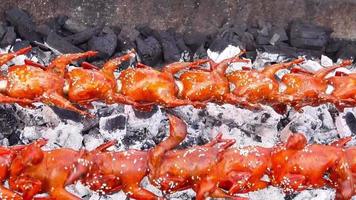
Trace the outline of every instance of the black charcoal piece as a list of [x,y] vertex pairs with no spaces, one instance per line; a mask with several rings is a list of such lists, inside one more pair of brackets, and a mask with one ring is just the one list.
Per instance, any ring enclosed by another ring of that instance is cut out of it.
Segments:
[[14,27],[6,27],[6,32],[2,39],[0,43],[0,47],[5,47],[9,45],[13,45],[16,39],[16,34],[14,30]]
[[162,55],[162,49],[160,44],[158,41],[158,40],[151,36],[148,37],[144,39],[140,37],[139,37],[136,39],[137,51],[143,63],[147,65],[153,66],[157,64],[161,61]]
[[6,27],[4,25],[0,24],[0,42],[2,38],[5,34],[6,32]]
[[[83,31],[87,29],[88,27],[84,24],[79,21],[72,18],[68,18],[68,19],[65,20],[66,19],[60,19],[62,20],[61,23],[63,23],[63,28],[73,33],[78,33]],[[63,22],[64,21],[64,24]]]
[[157,34],[157,38],[159,41],[162,47],[163,53],[163,58],[165,62],[169,63],[177,61],[179,61],[181,57],[181,53],[179,49],[176,44],[175,37],[172,29],[168,29],[170,30],[163,31],[159,31]]
[[47,36],[46,41],[46,43],[52,48],[64,54],[69,53],[74,53],[81,52],[83,51],[79,48],[73,45],[64,38],[53,32],[52,32]]
[[89,40],[88,45],[88,49],[91,50],[98,51],[99,53],[97,57],[97,58],[106,59],[107,59],[113,55],[116,49],[117,43],[117,37],[113,30],[111,28],[107,27],[105,27],[101,33],[97,36],[94,36]]
[[326,45],[330,37],[331,31],[323,27],[307,23],[299,22],[294,22],[291,24],[290,33],[290,41],[291,45],[298,48],[307,49],[319,50],[323,49]]
[[83,43],[87,41],[92,37],[99,34],[103,29],[104,27],[104,25],[100,25],[91,28],[85,29],[85,30],[75,34],[65,37],[66,40],[75,45],[77,45]]
[[117,130],[124,130],[126,127],[126,119],[125,115],[124,115],[121,114],[116,116],[112,117],[106,118],[103,126],[103,130],[110,132],[113,132]]
[[353,113],[349,112],[345,115],[345,120],[351,131],[355,136],[356,133],[356,118]]
[[5,12],[6,18],[15,28],[17,32],[22,39],[28,40],[32,42],[35,41],[41,42],[42,40],[40,36],[36,31],[36,26],[32,19],[30,15],[24,11],[18,8],[15,8],[8,10]]
[[22,40],[24,41],[17,41],[15,42],[13,47],[13,51],[17,51],[23,48],[30,46],[30,42],[26,40]]
[[336,58],[347,59],[356,59],[356,43],[350,43],[345,45],[339,48],[341,49],[337,52],[336,57]]
[[200,46],[204,44],[205,43],[207,39],[207,35],[203,33],[196,31],[189,31],[185,33],[184,33],[183,37],[185,44],[189,47],[192,52],[196,52]]

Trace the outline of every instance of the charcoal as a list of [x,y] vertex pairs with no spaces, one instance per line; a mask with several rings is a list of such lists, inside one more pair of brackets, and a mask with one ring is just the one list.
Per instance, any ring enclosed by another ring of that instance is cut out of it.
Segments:
[[66,21],[69,19],[68,16],[63,15],[59,15],[56,19],[56,23],[60,26],[61,26],[61,27],[65,25]]
[[4,25],[0,24],[0,42],[2,38],[5,34],[6,32],[6,27]]
[[306,49],[319,50],[324,49],[330,37],[331,31],[323,27],[307,23],[298,22],[294,22],[291,24],[290,35],[290,42],[292,46],[299,48]]
[[36,26],[32,19],[30,15],[24,11],[18,8],[14,8],[5,12],[6,18],[15,28],[20,37],[26,40],[28,40],[32,42],[35,41],[41,42],[42,41],[40,36],[36,31]]
[[14,145],[19,144],[21,140],[20,137],[20,133],[21,132],[17,131],[16,132],[10,135],[9,134],[8,141],[9,141],[9,145]]
[[207,35],[203,33],[196,31],[191,31],[184,33],[183,37],[185,44],[189,47],[192,52],[196,52],[199,48],[199,47],[205,43],[207,39]]
[[356,132],[356,118],[353,113],[349,112],[347,114],[346,112],[345,119],[345,120],[351,131],[355,136]]
[[88,45],[88,49],[91,50],[98,51],[99,53],[97,57],[103,59],[107,59],[112,56],[116,49],[117,43],[117,37],[113,30],[111,28],[107,27],[106,26],[98,36],[94,36],[89,40]]
[[336,57],[336,58],[347,59],[355,59],[356,57],[356,43],[350,43],[340,48],[341,49],[337,52]]
[[24,41],[17,41],[15,42],[13,47],[13,51],[17,51],[23,48],[30,46],[30,41],[26,40],[22,40]]
[[54,32],[50,32],[46,39],[46,43],[52,48],[64,54],[69,53],[73,53],[82,52],[82,50],[77,47],[73,45],[64,38],[60,36]]
[[152,110],[147,112],[143,111],[140,111],[136,109],[134,109],[135,116],[140,119],[147,119],[151,117],[158,111],[158,107],[157,106],[153,106]]
[[270,44],[270,37],[259,34],[256,39],[256,44],[259,45],[265,45]]
[[14,110],[9,108],[4,107],[0,107],[0,134],[3,134],[3,136],[10,136],[16,134],[17,130],[23,129],[24,125],[20,119],[16,116]]
[[86,29],[85,30],[75,34],[71,35],[67,37],[65,37],[66,40],[75,45],[77,45],[83,43],[87,41],[92,37],[100,33],[104,27],[104,25],[101,25]]
[[254,40],[254,36],[250,33],[248,32],[244,32],[241,37],[241,41],[243,44],[243,45],[247,51],[255,51],[256,49],[256,44]]
[[284,28],[280,27],[272,27],[272,29],[269,36],[270,37],[270,41],[268,42],[273,45],[274,45],[279,42],[283,42],[288,41],[288,37],[286,32]]
[[323,53],[324,52],[320,50],[304,49],[298,49],[297,51],[299,56],[304,56],[309,59],[313,59],[313,58],[317,59],[320,58]]
[[190,52],[190,48],[185,44],[184,39],[182,34],[178,33],[176,33],[175,36],[176,44],[178,48],[180,51],[181,52]]
[[82,115],[76,112],[60,108],[59,108],[55,106],[54,106],[52,107],[51,107],[55,114],[56,114],[62,119],[66,119],[71,120],[75,122],[80,122],[82,117]]
[[257,53],[256,51],[248,51],[245,53],[245,57],[249,59],[254,60],[256,59]]
[[127,50],[136,49],[136,44],[133,42],[128,38],[120,32],[120,34],[118,34],[117,39],[117,50],[119,51],[123,51]]
[[175,37],[173,31],[174,30],[169,29],[169,30],[157,32],[157,38],[159,41],[162,47],[163,53],[163,58],[165,62],[169,63],[173,62],[178,61],[180,60],[181,54],[179,49],[176,44]]
[[136,38],[137,51],[140,56],[142,63],[152,66],[153,66],[159,63],[162,57],[162,49],[160,44],[158,41],[158,40],[151,36],[148,37],[144,39],[140,37]]
[[38,33],[43,37],[47,37],[50,33],[50,32],[54,31],[46,24],[42,24],[36,27],[36,32]]
[[125,115],[121,114],[117,115],[111,116],[110,117],[106,117],[106,121],[105,119],[103,124],[101,124],[101,126],[102,130],[110,132],[113,132],[117,130],[124,130],[126,127],[126,119]]
[[147,37],[155,35],[155,31],[147,25],[140,25],[135,28],[139,33],[140,34],[144,37],[147,38]]
[[51,51],[44,51],[38,47],[33,47],[32,49],[32,53],[37,56],[35,57],[38,58],[39,62],[44,65],[48,64],[52,59],[53,61],[54,55]]
[[2,39],[0,43],[0,47],[5,47],[9,45],[13,45],[16,39],[16,34],[14,30],[14,27],[13,27],[9,26],[11,27],[6,27],[6,32]]
[[271,30],[272,28],[272,24],[270,22],[262,21],[264,20],[259,20],[258,22],[258,26],[259,28],[258,33],[262,35],[262,36],[266,36],[266,37],[270,36]]
[[196,51],[194,55],[194,59],[199,59],[206,58],[207,56],[207,48],[206,50],[203,43]]
[[80,22],[79,21],[72,18],[68,18],[67,20],[63,19],[62,20],[64,21],[63,28],[73,33],[78,33],[86,30],[87,29],[89,28],[84,24]]
[[231,29],[233,28],[222,31],[221,33],[217,34],[215,38],[212,42],[209,47],[210,50],[214,52],[222,52],[226,47],[230,45],[238,47],[242,47],[243,45],[241,41],[239,33],[240,34],[244,34],[233,29]]

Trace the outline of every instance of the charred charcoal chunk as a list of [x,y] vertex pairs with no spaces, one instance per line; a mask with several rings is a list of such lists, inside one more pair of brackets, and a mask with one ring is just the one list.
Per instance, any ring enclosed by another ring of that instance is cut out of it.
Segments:
[[328,42],[328,41],[330,37],[331,31],[323,27],[315,25],[309,23],[305,23],[296,21],[291,24],[290,35],[290,41],[291,45],[298,48],[307,49],[320,50],[324,48]]
[[230,27],[231,28],[227,28],[216,35],[215,39],[212,42],[209,47],[210,50],[216,52],[220,52],[230,45],[235,46],[242,47],[244,46],[242,42],[241,41],[241,35],[243,34],[242,30],[236,28]]
[[78,33],[65,37],[66,40],[75,45],[77,45],[83,43],[87,41],[94,36],[98,34],[103,30],[104,26],[105,25],[101,25],[86,29]]
[[111,28],[107,27],[106,26],[98,36],[94,36],[89,40],[88,45],[88,49],[91,50],[98,51],[99,53],[98,57],[96,58],[107,59],[113,55],[116,49],[117,43],[117,36]]
[[208,36],[203,33],[195,31],[187,31],[183,36],[184,41],[187,46],[189,47],[192,52],[196,52],[206,41]]
[[[69,18],[65,20],[65,17],[63,20],[62,18],[60,22],[62,22],[63,24],[63,28],[73,33],[78,33],[86,30],[88,27],[84,24],[79,21],[72,18]],[[64,23],[63,22],[64,20]]]
[[141,60],[142,58],[142,63],[152,66],[156,65],[157,64],[161,61],[162,55],[162,51],[161,46],[157,39],[151,36],[144,38],[140,37],[136,38],[137,51],[140,56]]
[[46,43],[51,47],[60,52],[65,54],[66,53],[73,53],[82,52],[82,50],[77,47],[73,45],[64,38],[53,32],[52,32],[47,36],[46,41]]
[[118,34],[117,39],[117,50],[119,51],[123,51],[127,50],[136,49],[136,44],[123,34],[120,31],[120,34]]
[[40,36],[36,31],[36,26],[32,19],[30,15],[24,11],[18,8],[14,8],[5,12],[6,16],[6,19],[14,26],[20,37],[26,40],[28,40],[32,42],[35,41],[42,41]]
[[13,47],[13,51],[17,51],[23,48],[30,46],[30,42],[28,40],[25,40],[21,41],[17,41],[15,42]]
[[6,32],[6,27],[4,25],[0,24],[0,42],[2,38],[5,34]]
[[165,62],[169,63],[179,61],[181,57],[181,53],[179,49],[176,44],[175,37],[174,33],[172,29],[167,29],[169,30],[157,32],[157,38],[159,41],[162,47],[163,53],[163,58]]
[[2,39],[0,43],[0,47],[5,47],[9,45],[13,45],[16,39],[16,34],[14,30],[14,27],[7,27],[6,30],[6,32]]
[[111,116],[101,120],[102,121],[100,126],[104,131],[113,132],[117,130],[124,130],[126,127],[126,119],[125,115],[121,114],[118,115],[112,116]]
[[348,112],[345,116],[345,118],[346,122],[350,129],[353,134],[356,134],[356,117],[350,112]]
[[340,48],[341,49],[337,52],[336,57],[336,58],[349,59],[355,59],[356,57],[356,43],[354,42],[355,43],[351,43],[347,44]]

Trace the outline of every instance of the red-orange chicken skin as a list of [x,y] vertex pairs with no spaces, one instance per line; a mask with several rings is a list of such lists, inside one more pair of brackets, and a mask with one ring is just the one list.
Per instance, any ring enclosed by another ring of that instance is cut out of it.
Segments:
[[162,106],[167,107],[174,107],[188,105],[192,105],[198,107],[205,106],[199,102],[195,102],[185,99],[181,99],[177,98],[178,92],[178,88],[175,82],[174,75],[181,70],[196,67],[202,64],[207,62],[207,60],[200,60],[193,62],[179,62],[170,64],[164,67],[162,71],[155,70],[148,66],[141,64],[138,65],[138,68],[130,68],[122,71],[119,78],[121,82],[122,86],[121,90],[122,94],[132,99],[137,102],[144,103],[155,103]]
[[91,69],[77,68],[72,70],[67,73],[66,78],[69,84],[68,93],[68,98],[72,101],[80,104],[86,106],[92,102],[92,101],[101,100],[108,104],[119,103],[126,104],[130,104],[139,107],[140,105],[129,98],[120,94],[117,90],[117,83],[114,74],[114,72],[121,63],[129,60],[135,56],[134,51],[120,57],[115,58],[105,63],[102,69]]
[[273,64],[265,67],[260,70],[250,69],[246,69],[235,71],[227,75],[228,79],[234,86],[233,93],[240,97],[246,97],[248,101],[255,102],[269,103],[270,102],[278,101],[279,93],[279,84],[275,77],[277,71],[291,67],[292,65],[299,64],[305,60],[301,58],[290,62]]
[[[4,94],[7,83],[6,77],[2,75],[0,75],[0,103],[18,103],[24,106],[27,106],[34,102],[28,99],[18,98],[11,97]],[[28,53],[32,48],[31,47],[27,47],[27,48],[20,49],[19,51],[11,53],[3,54],[0,55],[0,67],[10,61],[17,56],[20,55]]]
[[248,60],[241,59],[238,55],[236,57],[224,60],[217,64],[212,64],[211,70],[202,70],[196,69],[185,72],[180,76],[180,81],[182,82],[183,88],[180,97],[183,99],[187,99],[193,101],[207,101],[219,103],[226,103],[237,104],[247,108],[256,109],[260,106],[251,104],[243,98],[238,97],[230,92],[229,82],[225,74],[226,70],[230,63],[237,62],[248,62]]
[[[192,147],[182,150],[171,150],[175,147],[184,139],[187,133],[187,129],[185,123],[172,123],[171,126],[178,130],[171,133],[168,138],[149,151],[149,166],[150,172],[148,176],[152,184],[158,187],[164,193],[170,193],[191,188],[198,193],[200,183],[203,177],[205,177],[213,168],[216,163],[218,163],[221,158],[222,152],[235,143],[234,140],[221,139],[221,133],[214,140],[203,146],[198,146]],[[224,197],[229,197],[229,195],[225,195]]]
[[[337,191],[337,199],[350,199],[353,194],[353,186],[352,173],[346,157],[345,150],[336,146],[320,145],[318,144],[306,145],[306,138],[301,134],[295,134],[290,136],[286,144],[278,147],[271,153],[272,167],[272,171],[271,175],[272,185],[283,188],[287,192],[292,192],[299,191],[310,188],[318,188],[330,185],[334,186]],[[330,174],[328,179],[323,177],[327,174]]]
[[[7,147],[0,147],[0,181],[1,185],[0,186],[0,199],[5,199],[22,200],[21,196],[15,192],[8,189],[3,186],[3,183],[9,178],[10,174],[10,168],[13,161],[16,157],[18,153],[26,147],[27,146],[21,145],[17,146]],[[37,144],[41,144],[40,140]],[[27,159],[31,159],[29,156]],[[33,145],[37,145],[35,144],[30,144]]]
[[[30,99],[34,101],[38,101],[49,104],[54,105],[59,107],[77,112],[86,116],[88,113],[77,108],[68,100],[64,97],[64,93],[63,89],[65,85],[64,78],[60,76],[50,68],[46,68],[44,69],[32,63],[28,63],[28,64],[10,67],[7,75],[6,79],[3,79],[4,83],[1,89],[3,93],[10,97],[17,98],[23,98]],[[54,66],[53,62],[54,63],[65,66],[69,64],[73,61],[79,59],[94,55],[93,52],[85,52],[87,53],[69,54],[60,56],[55,59],[50,66]]]
[[355,73],[350,74],[338,75],[328,78],[328,82],[333,86],[333,90],[331,94],[331,95],[341,102],[339,103],[341,104],[346,100],[352,101],[353,99],[353,105],[356,105],[355,100],[356,102],[356,73]]
[[290,95],[292,104],[295,108],[299,109],[306,105],[318,105],[321,103],[329,102],[338,104],[338,100],[329,95],[326,94],[326,90],[328,85],[328,81],[324,77],[334,70],[338,68],[344,67],[352,64],[351,60],[345,60],[340,64],[334,65],[334,66],[322,69],[314,73],[306,72],[298,68],[292,69],[292,73],[286,74],[282,77],[282,82],[285,84],[286,88],[283,94],[286,95]]
[[268,170],[271,168],[270,155],[272,148],[268,148],[251,146],[239,148],[232,148],[228,149],[222,153],[222,160],[215,165],[212,170],[203,180],[198,191],[196,199],[199,200],[203,200],[205,196],[220,198],[224,197],[228,194],[232,197],[236,194],[245,193],[265,188],[268,186],[268,182],[261,180],[263,176],[268,174]]
[[[32,148],[30,152],[42,155],[41,159],[37,159],[35,163],[33,160],[27,162],[26,159],[27,154],[20,155],[13,162],[10,173],[10,189],[21,192],[24,200],[31,200],[37,194],[44,193],[48,193],[49,197],[48,199],[75,200],[79,200],[81,199],[65,190],[65,186],[72,184],[82,177],[80,176],[89,170],[91,162],[84,159],[85,155],[89,153],[85,150],[77,151],[67,148],[62,148],[49,151],[43,151],[38,147],[36,148]],[[106,146],[110,146],[112,143],[106,143],[89,152],[94,154],[95,154],[106,150]],[[22,167],[15,167],[20,166]]]

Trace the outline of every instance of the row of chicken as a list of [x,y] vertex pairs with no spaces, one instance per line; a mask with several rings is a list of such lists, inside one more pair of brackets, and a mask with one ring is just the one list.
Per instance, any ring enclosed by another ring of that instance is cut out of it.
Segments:
[[[122,191],[131,198],[142,200],[167,199],[167,195],[182,190],[191,189],[195,191],[197,200],[203,200],[210,197],[244,200],[248,198],[240,195],[245,193],[255,191],[271,186],[279,187],[287,193],[291,193],[314,188],[330,187],[336,189],[336,199],[349,200],[356,192],[356,146],[346,147],[351,137],[342,138],[328,145],[316,144],[308,144],[304,135],[300,133],[292,134],[287,141],[270,148],[256,146],[234,147],[235,139],[224,139],[220,133],[208,143],[201,146],[192,146],[184,148],[176,148],[185,138],[187,134],[187,126],[182,120],[175,116],[169,115],[170,132],[168,137],[162,141],[156,146],[148,150],[110,151],[110,147],[115,145],[116,141],[109,141],[92,150],[83,149],[78,151],[67,148],[62,148],[46,151],[41,148],[46,144],[46,140],[40,139],[28,145],[5,147],[0,148],[0,179],[3,183],[7,180],[10,187],[0,186],[0,197],[4,200],[43,200],[47,199],[62,200],[77,200],[81,199],[64,188],[79,181],[93,191],[103,194],[111,194]],[[156,194],[141,186],[141,182],[145,177],[163,193]],[[45,192],[47,196],[37,196]]]
[[[89,112],[81,108],[90,108],[93,101],[102,101],[108,104],[118,103],[129,104],[140,110],[150,110],[154,104],[169,108],[186,105],[192,105],[198,108],[203,108],[208,102],[233,104],[249,109],[261,109],[261,105],[270,105],[279,113],[284,113],[289,105],[297,110],[307,105],[313,106],[325,103],[331,103],[341,110],[346,107],[354,107],[356,103],[356,73],[349,74],[338,71],[333,77],[325,78],[330,73],[338,68],[347,67],[353,63],[349,60],[345,60],[338,64],[315,72],[307,71],[299,66],[304,60],[300,58],[288,62],[273,64],[258,70],[246,67],[226,74],[226,70],[230,64],[237,62],[248,63],[248,59],[241,58],[242,53],[232,58],[216,63],[210,59],[197,60],[193,62],[177,62],[166,65],[160,71],[138,62],[135,67],[122,70],[118,78],[113,74],[123,62],[133,59],[136,55],[134,51],[108,61],[100,68],[86,62],[82,62],[81,66],[71,70],[68,69],[68,65],[77,60],[95,56],[96,52],[90,51],[82,53],[67,54],[56,57],[47,67],[26,59],[24,65],[17,65],[9,67],[7,75],[0,76],[0,103],[18,103],[25,106],[31,106],[33,102],[40,102],[56,106],[90,116]],[[0,55],[0,66],[6,63],[18,55],[25,54],[32,50],[30,46],[16,52]],[[276,77],[276,72],[283,69],[289,69],[290,73],[285,74],[279,81]],[[332,92],[327,94],[327,89],[330,84],[333,88]],[[286,87],[281,91],[282,83]]]

